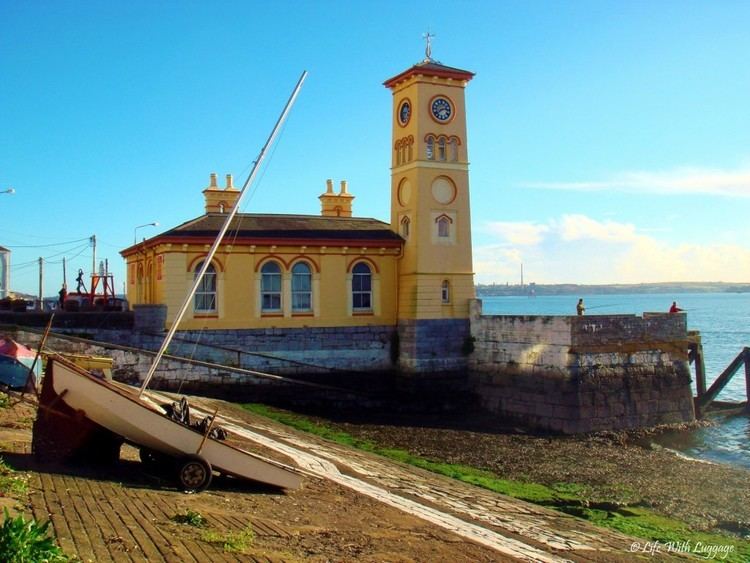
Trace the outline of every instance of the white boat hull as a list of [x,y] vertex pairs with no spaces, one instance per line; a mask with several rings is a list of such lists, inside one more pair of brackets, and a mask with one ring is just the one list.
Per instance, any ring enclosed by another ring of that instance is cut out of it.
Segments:
[[145,395],[139,397],[136,389],[95,377],[74,365],[58,358],[54,358],[47,364],[48,374],[52,376],[54,390],[68,406],[84,413],[87,418],[136,445],[178,458],[198,453],[217,471],[279,487],[294,489],[301,486],[303,476],[292,468],[211,438],[204,439],[204,434],[170,419],[161,407]]

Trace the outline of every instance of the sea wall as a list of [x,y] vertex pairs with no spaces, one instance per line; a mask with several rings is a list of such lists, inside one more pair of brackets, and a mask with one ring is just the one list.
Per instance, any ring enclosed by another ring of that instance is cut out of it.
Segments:
[[469,359],[470,378],[482,407],[490,411],[540,429],[569,433],[653,426],[660,424],[694,421],[694,413],[687,354],[687,328],[685,314],[668,314],[573,316],[486,316],[481,314],[481,301],[477,300],[472,305],[471,334],[474,340],[474,350]]
[[[225,398],[236,402],[253,401],[288,404],[324,403],[328,405],[346,405],[355,400],[355,396],[344,390],[314,383],[254,372],[250,370],[203,361],[165,355],[155,373],[148,387],[153,389]],[[135,385],[141,384],[153,361],[156,352],[103,342],[97,342],[73,336],[51,333],[45,345],[45,350],[61,353],[109,357],[113,360],[112,377],[117,380]],[[6,331],[12,338],[31,347],[37,347],[42,337],[42,332],[18,328]],[[367,399],[357,395],[356,400],[361,402]]]
[[[173,355],[251,370],[264,371],[281,375],[292,375],[350,371],[377,373],[392,370],[391,346],[396,334],[396,326],[345,326],[341,327],[323,327],[177,331],[168,351]],[[133,312],[119,312],[58,313],[53,320],[52,329],[54,333],[74,335],[100,342],[106,342],[132,348],[157,351],[163,342],[167,307],[136,305]],[[0,313],[0,323],[44,328],[49,320],[50,313],[8,313]]]

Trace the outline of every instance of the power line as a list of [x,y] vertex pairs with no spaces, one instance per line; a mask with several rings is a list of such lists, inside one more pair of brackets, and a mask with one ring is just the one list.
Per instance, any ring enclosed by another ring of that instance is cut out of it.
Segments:
[[90,241],[92,237],[85,237],[87,238],[69,241],[58,243],[54,243],[42,245],[11,245],[5,246],[11,250],[15,249],[28,248],[44,248],[56,246],[60,246],[85,241]]

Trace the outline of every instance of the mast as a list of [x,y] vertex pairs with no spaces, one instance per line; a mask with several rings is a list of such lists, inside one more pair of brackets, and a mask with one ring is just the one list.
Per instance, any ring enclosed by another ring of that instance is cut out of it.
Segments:
[[243,196],[252,183],[267,152],[277,135],[293,105],[307,75],[307,71],[303,71],[295,87],[273,129],[254,164],[252,169],[241,190],[237,200],[224,222],[215,240],[206,257],[190,291],[186,297],[159,350],[156,355],[142,384],[138,396],[142,395],[154,374],[176,331],[178,326],[191,303],[200,283],[232,221],[239,209]]

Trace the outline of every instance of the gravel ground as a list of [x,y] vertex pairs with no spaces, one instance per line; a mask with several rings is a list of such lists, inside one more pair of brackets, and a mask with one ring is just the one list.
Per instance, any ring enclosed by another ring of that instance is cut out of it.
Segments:
[[696,530],[722,531],[750,536],[750,471],[726,465],[693,460],[651,444],[650,437],[658,431],[612,432],[574,437],[533,435],[480,417],[446,416],[430,419],[401,417],[375,421],[319,419],[329,425],[385,447],[399,448],[427,458],[486,469],[505,479],[545,484],[574,483],[582,486],[585,500],[591,503],[646,506],[661,514],[685,521]]

